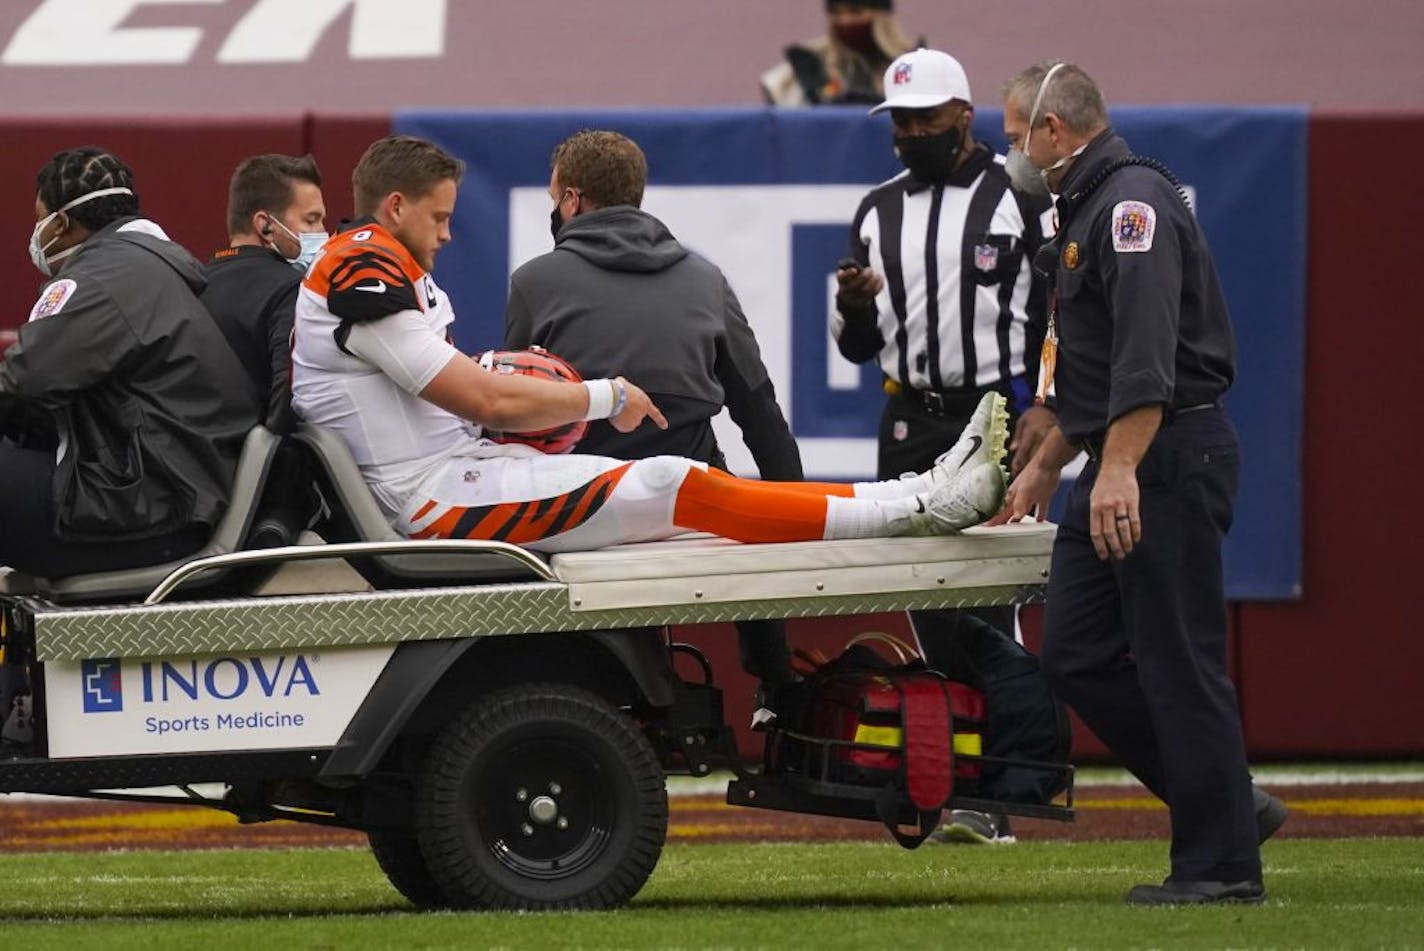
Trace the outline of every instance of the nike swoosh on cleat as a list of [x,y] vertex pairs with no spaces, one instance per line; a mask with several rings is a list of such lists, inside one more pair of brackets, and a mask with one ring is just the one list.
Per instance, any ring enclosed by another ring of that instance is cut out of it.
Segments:
[[983,444],[983,439],[976,435],[970,437],[973,444],[971,449],[964,457],[960,464],[960,468],[977,453]]
[[387,285],[383,282],[377,281],[372,285],[355,285],[354,289],[360,291],[379,294],[384,294],[387,289]]
[[916,514],[921,514],[925,512],[926,508],[923,499],[916,497],[915,499],[917,506]]

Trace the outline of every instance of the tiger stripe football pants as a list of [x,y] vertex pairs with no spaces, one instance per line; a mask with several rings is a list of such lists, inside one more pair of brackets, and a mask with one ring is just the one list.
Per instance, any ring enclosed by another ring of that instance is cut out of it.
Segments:
[[892,534],[917,507],[914,495],[924,487],[919,479],[863,484],[766,482],[737,478],[682,457],[661,456],[631,462],[596,456],[541,456],[453,457],[425,479],[402,511],[394,527],[407,537],[501,540],[549,553],[595,549],[623,543],[657,540],[700,530],[743,542],[786,542]]

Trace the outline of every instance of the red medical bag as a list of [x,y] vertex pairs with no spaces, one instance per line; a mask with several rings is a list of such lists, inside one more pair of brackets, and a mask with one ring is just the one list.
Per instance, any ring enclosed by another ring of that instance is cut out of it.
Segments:
[[[885,634],[858,636],[837,659],[821,665],[806,678],[805,704],[797,729],[787,730],[770,767],[807,776],[828,792],[849,795],[874,793],[880,818],[903,843],[922,841],[936,826],[940,811],[953,794],[975,795],[980,769],[985,719],[984,695],[926,668],[905,645]],[[918,815],[919,833],[906,836],[897,829],[908,805]],[[891,645],[901,662],[893,664],[867,645],[871,640]]]

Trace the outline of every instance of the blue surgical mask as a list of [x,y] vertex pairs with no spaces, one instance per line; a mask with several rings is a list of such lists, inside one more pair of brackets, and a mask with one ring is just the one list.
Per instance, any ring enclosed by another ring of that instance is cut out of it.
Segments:
[[290,263],[296,268],[304,273],[308,270],[330,237],[326,232],[303,232],[298,235],[301,247],[301,251],[295,259],[290,259]]
[[300,249],[298,255],[294,258],[285,258],[294,267],[305,274],[330,236],[325,232],[309,232],[295,233],[288,228],[274,216],[270,219],[294,240],[298,242]]

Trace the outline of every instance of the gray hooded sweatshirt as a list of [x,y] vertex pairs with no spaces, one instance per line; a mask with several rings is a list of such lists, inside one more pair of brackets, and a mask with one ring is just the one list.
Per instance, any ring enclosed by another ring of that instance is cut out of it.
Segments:
[[799,480],[802,476],[799,452],[778,404],[754,335],[726,278],[715,265],[683,247],[658,219],[632,206],[614,206],[579,215],[562,225],[554,250],[524,264],[512,276],[506,320],[505,346],[516,349],[539,345],[570,362],[584,378],[623,376],[647,391],[670,421],[666,433],[647,421],[631,434],[620,434],[604,421],[592,423],[577,452],[632,459],[667,453],[724,466],[709,420],[725,405],[740,429],[764,479]]

